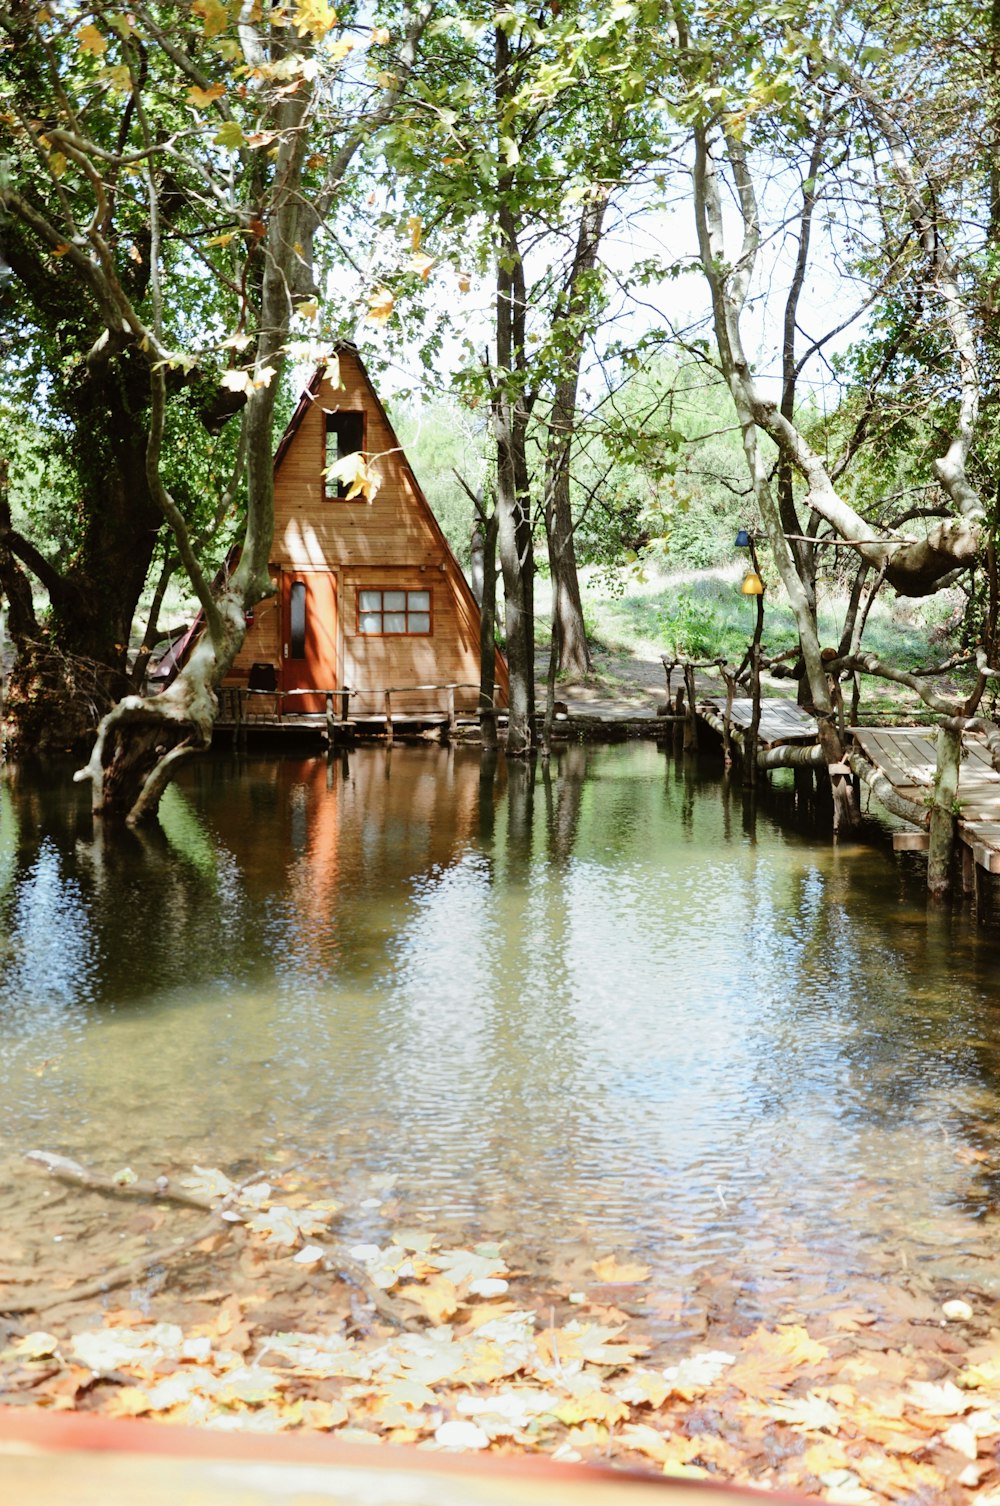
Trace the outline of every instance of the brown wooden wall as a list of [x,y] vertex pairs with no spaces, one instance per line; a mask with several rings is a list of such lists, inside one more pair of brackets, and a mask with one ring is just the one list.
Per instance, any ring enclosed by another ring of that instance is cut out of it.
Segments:
[[[301,403],[279,451],[275,476],[275,533],[272,562],[277,583],[281,570],[329,569],[337,574],[339,607],[338,678],[340,685],[374,688],[453,682],[479,685],[478,611],[467,584],[402,453],[357,355],[343,350],[340,360],[340,389],[324,378]],[[324,476],[327,411],[362,411],[365,416],[365,453],[381,484],[372,502],[328,497]],[[430,635],[376,637],[358,632],[358,592],[364,588],[430,591],[433,627]],[[228,682],[243,684],[253,661],[283,664],[280,594],[260,604]],[[392,698],[399,711],[426,709],[445,701],[442,694]],[[381,700],[352,700],[353,710],[382,710]],[[498,655],[498,682],[503,702],[506,698],[506,666]],[[475,688],[459,696],[458,705],[476,706]]]

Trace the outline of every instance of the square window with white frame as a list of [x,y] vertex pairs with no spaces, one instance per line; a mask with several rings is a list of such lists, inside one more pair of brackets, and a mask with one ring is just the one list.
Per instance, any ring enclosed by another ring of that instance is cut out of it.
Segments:
[[427,590],[363,589],[358,592],[358,633],[367,636],[423,636],[431,634],[431,592]]

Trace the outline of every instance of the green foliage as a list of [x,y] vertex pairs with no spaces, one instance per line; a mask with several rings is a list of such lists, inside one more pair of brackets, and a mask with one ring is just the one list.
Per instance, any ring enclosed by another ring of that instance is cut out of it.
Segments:
[[472,502],[456,476],[456,471],[475,492],[482,485],[488,501],[489,467],[489,439],[485,419],[457,402],[439,399],[424,406],[411,402],[394,410],[393,422],[404,451],[453,551],[465,569],[469,567],[471,539],[475,521],[475,510]]

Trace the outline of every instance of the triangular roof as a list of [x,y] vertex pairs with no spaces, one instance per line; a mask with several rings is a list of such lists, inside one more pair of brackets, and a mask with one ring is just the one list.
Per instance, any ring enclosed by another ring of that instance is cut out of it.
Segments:
[[[450,563],[461,603],[474,637],[478,637],[480,609],[466,576],[401,446],[397,455],[407,469],[417,504]],[[272,470],[276,475],[305,416],[317,398],[327,373],[325,362],[316,368],[302,392],[275,452]],[[189,630],[171,646],[156,667],[155,677],[169,683],[179,671],[203,622],[203,612],[200,608]],[[345,341],[335,345],[335,356],[345,354],[355,361],[370,399],[391,434],[395,437],[395,431],[356,345]],[[234,546],[213,582],[215,586],[235,568],[240,552],[239,546]],[[503,690],[509,692],[508,673],[505,655],[497,648],[497,666]]]

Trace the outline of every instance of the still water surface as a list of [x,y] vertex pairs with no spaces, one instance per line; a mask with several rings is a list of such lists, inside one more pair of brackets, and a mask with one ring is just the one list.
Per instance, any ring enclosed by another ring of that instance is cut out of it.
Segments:
[[360,749],[341,761],[214,758],[194,767],[164,801],[162,833],[113,839],[94,836],[84,793],[64,776],[9,772],[0,792],[0,1230],[50,1238],[22,1153],[33,1147],[62,1152],[111,1172],[127,1162],[143,1175],[201,1164],[248,1171],[284,1160],[325,1165],[344,1205],[343,1234],[376,1241],[401,1222],[421,1218],[451,1240],[498,1236],[529,1269],[583,1281],[595,1255],[633,1254],[653,1265],[660,1312],[695,1329],[720,1271],[729,1273],[749,1314],[782,1311],[818,1273],[831,1282],[919,1267],[929,1277],[1000,1293],[994,1154],[1000,1144],[1000,950],[997,933],[960,915],[929,916],[916,871],[908,880],[882,845],[841,846],[795,832],[707,775],[699,779],[647,744],[614,749],[565,749],[547,778],[519,767],[482,767],[476,750]]

